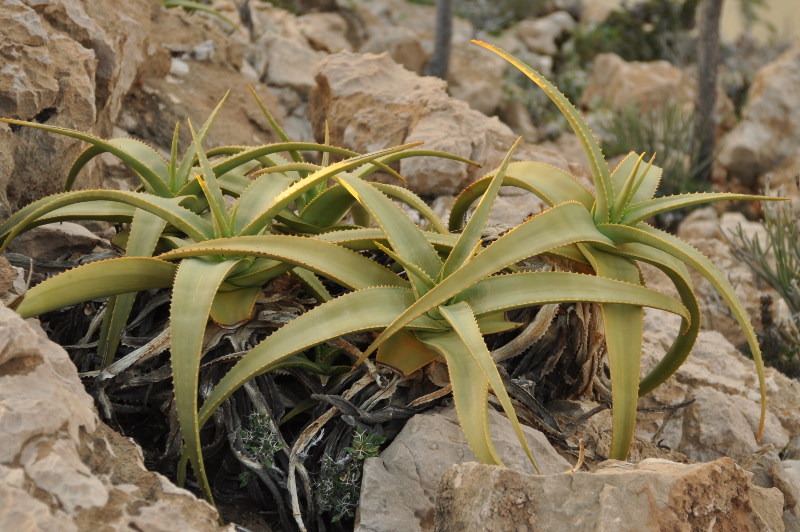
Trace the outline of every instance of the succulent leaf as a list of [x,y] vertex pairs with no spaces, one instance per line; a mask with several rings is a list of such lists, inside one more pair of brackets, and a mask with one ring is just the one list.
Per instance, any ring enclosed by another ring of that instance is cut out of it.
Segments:
[[468,288],[477,282],[523,259],[540,254],[558,247],[577,242],[595,241],[611,244],[613,242],[597,231],[594,222],[586,209],[577,202],[569,202],[552,208],[529,219],[496,240],[468,263],[448,277],[444,279],[411,306],[394,322],[381,333],[364,353],[362,359],[372,353],[385,339],[404,327],[415,318],[434,308]]
[[608,167],[599,144],[589,129],[585,121],[565,96],[545,78],[529,66],[505,51],[493,45],[479,41],[473,40],[472,42],[489,50],[500,56],[523,72],[526,76],[537,84],[556,105],[567,120],[580,141],[590,166],[594,181],[596,194],[595,217],[600,224],[608,221],[611,206],[610,202],[614,199],[613,185]]
[[756,335],[741,302],[724,274],[707,258],[701,253],[685,242],[674,236],[645,224],[639,224],[635,227],[618,224],[602,224],[597,228],[619,243],[631,242],[644,244],[660,250],[673,256],[690,266],[707,279],[724,300],[743,330],[752,354],[755,363],[758,376],[761,399],[761,415],[757,437],[757,441],[762,437],[766,414],[766,390],[763,361]]
[[[377,263],[352,251],[338,245],[310,238],[284,235],[257,235],[210,240],[193,244],[158,255],[163,260],[171,260],[207,256],[245,256],[269,258],[300,267],[327,277],[351,289],[357,289],[380,285],[389,286],[405,286],[407,283],[389,270]],[[240,277],[244,274],[238,273]]]
[[[419,266],[431,280],[435,278],[442,266],[442,262],[439,256],[417,226],[411,220],[405,212],[382,193],[370,184],[352,176],[340,175],[336,178],[357,200],[362,206],[366,208],[386,235],[392,248],[407,261]],[[425,292],[425,287],[417,286],[421,293]]]
[[[484,341],[472,310],[466,302],[462,302],[452,305],[439,305],[439,311],[451,326],[463,345],[462,349],[445,357],[448,361],[470,355],[482,372],[486,381],[488,381],[494,393],[504,410],[528,458],[538,473],[540,472],[523,433],[513,405],[493,359]],[[480,419],[480,413],[465,411],[462,410],[459,414],[459,420],[475,417]],[[460,383],[456,374],[456,379],[451,379],[455,398],[456,388],[464,386],[469,387],[469,383]],[[487,432],[481,439],[491,440],[491,435]],[[482,408],[484,416],[488,415],[486,411],[486,404]]]
[[660,213],[681,208],[712,202],[735,200],[753,200],[772,201],[786,199],[766,196],[728,193],[690,193],[656,198],[631,205],[624,213],[620,223],[632,226],[653,216]]
[[460,235],[456,244],[448,256],[441,270],[438,274],[438,280],[448,277],[464,265],[473,256],[475,249],[480,243],[494,203],[501,186],[513,153],[521,141],[521,137],[516,140],[507,154],[489,185],[483,194],[473,214]]
[[176,409],[184,443],[183,455],[191,464],[197,480],[207,500],[213,504],[213,495],[206,476],[200,441],[198,417],[198,392],[200,363],[208,318],[219,285],[233,268],[239,264],[238,259],[215,263],[197,259],[187,259],[182,261],[175,276],[170,314],[170,353]]
[[[587,189],[571,175],[559,168],[541,162],[511,162],[503,180],[502,186],[513,186],[533,193],[551,206],[568,201],[579,201],[587,210],[591,210],[595,200],[591,192]],[[449,221],[449,230],[454,231],[459,230],[463,227],[467,212],[471,206],[487,189],[495,174],[493,171],[483,178],[471,184],[458,195],[451,210]]]
[[173,264],[155,258],[123,257],[89,263],[67,271],[46,280],[27,291],[21,302],[15,309],[17,313],[26,318],[39,315],[46,312],[97,298],[137,291],[170,287],[177,267]]

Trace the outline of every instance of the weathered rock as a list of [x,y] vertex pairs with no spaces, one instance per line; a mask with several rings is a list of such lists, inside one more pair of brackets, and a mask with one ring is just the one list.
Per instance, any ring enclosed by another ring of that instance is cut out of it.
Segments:
[[797,104],[800,99],[800,46],[796,46],[783,54],[778,59],[762,68],[756,75],[749,91],[747,103],[742,111],[743,119],[722,141],[718,161],[727,169],[728,173],[749,185],[761,174],[775,167],[788,157],[796,154],[800,135],[800,108]]
[[22,269],[14,266],[4,257],[0,257],[0,302],[7,304],[18,296],[25,292],[27,279]]
[[498,56],[470,43],[465,43],[453,48],[450,60],[448,74],[448,90],[452,96],[465,101],[474,109],[490,116],[496,113],[503,101],[503,77],[508,65],[506,61]]
[[[407,27],[419,35],[424,47],[430,55],[433,49],[433,42],[435,31],[436,15],[436,7],[403,0],[384,0],[380,2],[357,0],[350,4],[362,20],[365,28],[370,37],[384,31],[387,26]],[[454,45],[469,41],[475,34],[472,24],[468,21],[459,17],[453,17],[452,36]]]
[[263,80],[272,85],[283,87],[290,87],[306,94],[314,85],[314,77],[312,73],[313,66],[325,57],[325,53],[316,51],[291,39],[279,37],[270,40],[265,50],[267,55],[267,65]]
[[[212,507],[173,485],[165,477],[145,470],[141,451],[132,441],[117,434],[98,419],[91,397],[85,392],[75,369],[64,350],[47,339],[35,320],[25,322],[11,310],[0,306],[0,502],[0,530],[86,531],[103,530],[131,530],[166,531],[178,528],[201,531],[222,531]],[[223,530],[234,531],[232,525]]]
[[542,133],[534,124],[530,114],[524,103],[515,98],[504,103],[499,112],[499,116],[503,122],[507,124],[515,133],[521,136],[528,142],[536,142],[542,137]]
[[566,11],[556,11],[542,18],[522,20],[514,29],[517,36],[531,52],[552,56],[558,53],[557,39],[563,34],[572,30],[577,23]]
[[32,258],[40,259],[53,260],[76,253],[86,254],[91,252],[98,246],[110,247],[110,242],[102,239],[83,226],[73,222],[58,222],[37,227],[23,233],[14,239],[8,247],[9,251],[22,254]]
[[283,111],[275,98],[267,87],[248,78],[239,71],[243,61],[241,50],[229,42],[225,34],[205,18],[190,16],[178,8],[159,12],[156,23],[158,29],[149,36],[152,47],[178,54],[186,72],[180,77],[161,71],[142,76],[139,83],[126,95],[124,108],[118,123],[124,130],[168,152],[176,123],[181,121],[180,144],[183,149],[193,141],[185,119],[190,119],[195,127],[202,125],[229,89],[230,95],[208,134],[205,146],[245,144],[256,145],[278,140],[247,89],[248,85],[253,85],[258,95],[279,121],[283,121]]
[[606,530],[638,532],[673,530],[730,530],[743,531],[784,530],[781,518],[783,503],[782,494],[776,489],[761,488],[749,482],[748,475],[728,457],[708,464],[685,465],[651,458],[635,465],[622,462],[608,462],[594,473],[583,473],[534,476],[507,469],[470,463],[453,466],[442,479],[436,498],[436,531],[441,532],[456,531],[460,532],[514,530],[560,531],[567,530]]
[[368,53],[379,54],[386,51],[394,61],[410,71],[422,74],[430,58],[430,52],[426,51],[421,42],[419,34],[409,28],[401,26],[386,26],[382,32],[374,32],[368,40],[358,49],[362,53]]
[[[737,351],[724,336],[714,331],[700,331],[694,350],[673,377],[642,399],[642,406],[674,404],[694,398],[696,402],[664,420],[664,415],[640,414],[637,426],[637,434],[648,439],[660,430],[658,441],[696,460],[710,460],[722,456],[730,456],[738,460],[747,460],[765,444],[781,449],[788,443],[790,434],[797,434],[800,429],[800,383],[769,367],[765,371],[768,408],[764,433],[760,444],[755,441],[760,415],[760,408],[757,376],[753,362]],[[643,354],[643,373],[650,370],[668,349],[679,328],[679,317],[646,309]]]
[[776,470],[772,477],[773,484],[783,492],[785,497],[784,512],[784,522],[787,531],[796,531],[800,530],[800,460],[787,460],[775,465]]
[[331,12],[326,13],[314,12],[297,17],[299,29],[314,49],[330,53],[334,53],[345,50],[352,51],[352,46],[347,38],[348,27],[347,22],[340,14]]
[[[692,212],[679,227],[678,236],[701,251],[709,258],[734,286],[735,292],[743,304],[756,330],[761,330],[761,297],[768,294],[778,304],[781,299],[777,292],[755,274],[748,265],[734,257],[730,246],[722,235],[734,236],[740,225],[747,238],[757,237],[764,246],[767,241],[765,228],[759,223],[747,221],[742,214],[731,212],[720,215],[712,208],[704,208]],[[720,301],[710,283],[692,270],[692,278],[698,298],[702,302],[701,309],[704,328],[716,330],[722,333],[729,341],[740,346],[747,341],[737,321],[730,315],[724,302]],[[787,316],[788,311],[781,304],[775,305],[775,318],[777,322]]]
[[[146,37],[153,25],[151,18],[160,9],[154,0],[137,0],[121,3],[110,0],[59,0],[51,2],[9,0],[0,5],[0,20],[4,21],[0,41],[0,60],[5,66],[0,73],[0,116],[35,121],[87,131],[99,136],[108,136],[120,111],[123,98],[140,72],[169,68],[168,55],[150,48]],[[6,197],[0,199],[0,217],[40,197],[59,191],[63,185],[63,178],[72,161],[86,145],[76,140],[28,128],[12,129],[3,123],[0,128],[0,187]],[[92,163],[78,182],[80,186],[98,186],[103,178]],[[93,16],[102,11],[103,17]]]
[[[666,103],[673,103],[684,109],[692,109],[696,92],[696,81],[685,72],[666,61],[640,62],[627,62],[615,54],[605,53],[597,56],[593,62],[591,79],[582,97],[582,104],[586,107],[595,107],[599,105],[618,111],[635,104],[642,113],[658,110]],[[721,123],[733,115],[733,106],[722,89],[718,88],[716,112],[717,122]]]
[[[416,415],[410,419],[396,439],[376,458],[367,459],[364,466],[359,514],[355,529],[360,532],[397,531],[433,531],[434,498],[440,478],[452,464],[474,461],[475,457],[467,444],[457,420],[454,407]],[[489,414],[490,429],[497,452],[507,466],[518,471],[535,472],[525,455],[509,422],[505,417],[490,409]],[[548,475],[568,470],[571,466],[549,444],[543,434],[531,428],[523,426],[531,450],[541,471]]]
[[[489,118],[446,94],[444,81],[434,78],[417,76],[398,65],[386,54],[381,55],[331,54],[316,67],[316,85],[310,96],[309,111],[316,138],[322,140],[324,133],[324,122],[328,120],[332,143],[361,152],[368,152],[409,142],[423,141],[425,148],[447,151],[479,162],[483,168],[477,168],[455,161],[436,158],[413,158],[401,160],[400,173],[408,180],[408,186],[417,193],[430,196],[453,193],[498,165],[515,140],[514,132],[495,118]],[[556,153],[523,143],[514,156],[514,160],[544,160],[570,171],[570,164]]]
[[765,453],[756,455],[749,461],[742,464],[749,471],[753,473],[753,483],[764,488],[778,488],[784,495],[783,515],[783,521],[787,531],[795,531],[800,530],[800,480],[800,462],[793,460],[781,461],[777,451],[773,450]]
[[[678,450],[695,460],[709,461],[726,455],[742,461],[760,449],[755,437],[758,428],[759,412],[758,406],[751,400],[739,395],[730,395],[711,387],[703,386],[696,388],[692,387],[688,396],[697,402],[686,408],[683,420],[683,435]],[[770,414],[761,443],[781,447],[788,442],[788,435],[774,416]]]

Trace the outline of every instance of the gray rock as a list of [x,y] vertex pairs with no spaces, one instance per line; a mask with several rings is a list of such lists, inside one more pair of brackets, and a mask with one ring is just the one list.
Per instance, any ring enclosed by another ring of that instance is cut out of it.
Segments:
[[408,70],[421,75],[431,56],[425,49],[420,41],[420,35],[410,28],[399,26],[386,26],[383,31],[373,33],[371,37],[360,48],[359,52],[378,54],[385,52],[389,53],[393,60]]
[[90,253],[96,246],[110,247],[110,243],[97,236],[84,226],[71,222],[58,222],[37,227],[23,233],[12,241],[8,248],[11,252],[20,253],[33,258],[49,260],[55,260],[73,253]]
[[780,490],[756,487],[749,481],[748,475],[728,457],[711,463],[688,465],[651,458],[636,464],[608,461],[595,472],[534,476],[507,469],[470,463],[453,466],[444,476],[437,492],[435,524],[438,532],[460,532],[528,530],[560,532],[566,530],[612,530],[616,532],[640,532],[672,530],[784,531],[781,519],[783,500]]
[[[723,456],[730,456],[737,460],[743,460],[749,457],[760,448],[755,438],[759,417],[759,406],[748,398],[738,395],[731,395],[707,386],[691,388],[689,398],[696,399],[695,403],[686,408],[683,419],[683,431],[682,438],[677,450],[698,461],[710,461]],[[788,442],[788,435],[774,416],[769,415],[761,444],[770,444],[780,448]]]
[[[109,134],[121,108],[123,98],[139,74],[158,65],[163,60],[168,69],[168,55],[161,56],[148,49],[147,35],[152,25],[151,17],[158,8],[155,0],[136,0],[120,3],[113,0],[55,0],[51,2],[8,0],[0,4],[0,19],[4,22],[0,36],[0,97],[0,116],[39,122],[83,130],[103,137]],[[0,219],[29,202],[62,190],[65,173],[75,158],[86,146],[77,140],[27,128],[13,131],[3,123],[0,127]],[[93,163],[79,179],[79,186],[97,187],[103,179]]]
[[[582,98],[582,104],[586,107],[609,107],[616,112],[634,104],[643,112],[657,111],[666,103],[672,103],[688,110],[693,108],[696,91],[696,81],[685,72],[667,61],[637,62],[629,62],[612,53],[598,54],[593,62],[591,78]],[[717,100],[716,113],[717,121],[721,122],[733,114],[733,105],[720,86],[717,90]]]
[[267,57],[267,66],[264,81],[271,85],[289,87],[307,93],[314,85],[314,79],[311,67],[324,57],[324,53],[313,50],[310,46],[299,43],[295,40],[281,37],[273,38],[266,49]]
[[743,464],[753,475],[753,481],[756,485],[766,488],[778,488],[784,495],[783,515],[783,521],[787,531],[795,532],[800,530],[800,476],[800,461],[794,460],[781,461],[776,450],[756,455],[750,460]]
[[10,309],[0,306],[0,530],[30,530],[80,532],[99,530],[126,530],[169,531],[177,528],[195,531],[233,532],[234,528],[219,526],[215,509],[188,492],[173,485],[165,478],[144,468],[141,450],[134,442],[117,434],[98,419],[91,397],[85,392],[75,369],[64,350],[47,339],[35,320],[24,321]]
[[496,114],[502,103],[504,98],[502,81],[508,65],[504,59],[484,49],[469,43],[463,43],[452,50],[447,78],[448,84],[448,90],[451,95],[468,103],[471,108],[489,116]]
[[[316,87],[312,90],[309,101],[309,112],[316,139],[322,140],[326,118],[330,128],[331,142],[363,153],[409,142],[423,141],[425,149],[442,150],[478,161],[484,168],[477,168],[455,161],[430,157],[404,159],[400,165],[400,172],[407,180],[407,185],[416,192],[428,196],[452,194],[499,164],[516,138],[513,132],[496,118],[489,118],[460,101],[447,95],[444,81],[430,77],[420,77],[397,64],[386,54],[381,55],[340,53],[331,55],[318,64],[315,71]],[[570,164],[557,154],[544,148],[523,144],[514,155],[515,160],[543,160],[570,171]]]
[[552,56],[558,53],[556,41],[562,34],[575,28],[576,22],[566,11],[556,11],[542,18],[524,20],[517,25],[515,30],[517,36],[531,52]]
[[[433,530],[434,498],[439,480],[448,468],[454,464],[476,460],[458,424],[454,407],[436,410],[417,415],[410,419],[396,439],[376,458],[367,459],[364,466],[359,513],[355,529],[360,532],[397,531],[428,531]],[[507,467],[524,472],[534,472],[508,420],[500,414],[490,409],[489,424],[496,450]],[[529,427],[523,426],[528,443],[542,473],[551,474],[565,471],[572,466],[551,447],[542,433]]]
[[[674,376],[643,399],[645,407],[651,403],[672,404],[695,398],[695,403],[670,418],[660,438],[663,443],[695,460],[711,460],[721,456],[731,456],[738,460],[747,459],[763,445],[769,444],[781,449],[788,443],[790,434],[796,434],[800,427],[800,383],[769,367],[765,371],[768,406],[764,435],[759,445],[755,440],[760,411],[757,375],[753,362],[740,353],[722,334],[714,331],[701,331],[693,351]],[[668,349],[679,327],[679,318],[648,309],[645,312],[645,339],[643,349],[643,372],[652,368]],[[644,416],[639,425],[640,435],[649,438],[660,426],[664,415],[658,415],[658,423],[652,424],[652,416]]]
[[347,38],[348,28],[348,23],[340,14],[332,12],[313,12],[300,16],[297,20],[300,31],[306,38],[311,46],[316,50],[332,53],[338,52],[343,50],[352,51],[352,46]]
[[765,66],[756,74],[748,94],[747,103],[742,112],[743,118],[737,127],[723,138],[718,159],[731,175],[750,185],[761,174],[775,167],[785,159],[795,154],[800,137],[800,109],[797,105],[800,95],[800,46],[796,46],[783,54],[775,61]]

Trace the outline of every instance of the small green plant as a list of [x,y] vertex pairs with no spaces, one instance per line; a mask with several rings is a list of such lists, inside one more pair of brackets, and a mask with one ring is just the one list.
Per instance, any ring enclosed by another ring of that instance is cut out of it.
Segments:
[[770,301],[765,301],[762,316],[764,353],[766,362],[793,376],[800,376],[800,292],[800,213],[789,202],[781,204],[765,204],[763,212],[763,223],[766,230],[766,242],[762,242],[757,235],[748,238],[740,224],[735,234],[725,236],[731,246],[733,254],[752,269],[755,274],[775,289],[787,305],[791,315],[785,323],[773,323]]
[[690,31],[694,26],[695,13],[699,0],[644,0],[631,3],[625,3],[618,9],[612,12],[601,24],[590,26],[579,26],[574,35],[574,49],[582,65],[588,65],[597,54],[609,52],[617,54],[627,61],[652,61],[666,59],[676,63],[685,63],[694,50]]
[[240,428],[240,434],[246,456],[252,460],[270,469],[273,465],[274,457],[275,453],[283,449],[284,446],[270,428],[271,426],[265,414],[255,412],[249,416],[249,428]]
[[195,11],[201,11],[217,17],[234,27],[238,25],[217,10],[211,7],[206,2],[191,0],[157,0],[166,8],[171,8],[180,7],[190,12]]
[[332,515],[331,522],[334,523],[346,517],[353,518],[359,499],[364,459],[378,456],[381,445],[385,442],[386,438],[366,430],[356,429],[353,434],[352,444],[345,449],[345,456],[339,460],[335,460],[327,454],[322,456],[318,479],[314,484],[317,502],[322,512],[326,512]]

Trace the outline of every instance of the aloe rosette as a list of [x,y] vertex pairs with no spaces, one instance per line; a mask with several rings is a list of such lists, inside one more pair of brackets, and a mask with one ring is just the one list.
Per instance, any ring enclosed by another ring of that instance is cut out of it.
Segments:
[[[503,185],[519,187],[535,194],[552,206],[573,199],[581,206],[584,215],[607,240],[574,242],[559,250],[562,255],[586,264],[600,277],[625,281],[637,285],[643,285],[637,263],[642,262],[655,266],[666,274],[675,286],[689,314],[683,321],[681,330],[660,362],[640,381],[643,315],[640,307],[605,302],[601,303],[612,383],[613,415],[612,458],[625,459],[633,436],[637,398],[653,390],[673,374],[690,354],[700,328],[700,310],[686,266],[698,271],[719,293],[744,331],[756,366],[761,398],[761,415],[757,437],[761,438],[766,412],[766,396],[762,358],[755,333],[742,304],[724,274],[703,254],[678,238],[646,223],[647,218],[669,210],[722,200],[775,200],[769,197],[727,193],[698,193],[655,197],[662,171],[650,162],[643,164],[643,155],[629,154],[612,173],[602,154],[601,148],[583,119],[569,101],[546,79],[526,64],[499,48],[479,41],[472,41],[507,60],[534,81],[558,107],[578,137],[589,162],[595,190],[593,194],[573,176],[562,170],[542,163],[520,162],[510,164]],[[463,216],[470,206],[493,182],[493,176],[489,176],[473,184],[457,199],[451,212],[449,227],[454,231],[461,227]]]
[[[169,160],[141,141],[125,138],[106,140],[72,129],[10,119],[0,119],[12,124],[36,128],[88,142],[89,146],[74,161],[67,175],[65,187],[68,191],[41,199],[21,209],[0,225],[1,249],[22,232],[41,224],[77,219],[92,219],[131,224],[120,240],[128,256],[151,256],[158,247],[174,247],[225,235],[264,233],[273,225],[288,233],[321,233],[338,227],[355,202],[353,198],[338,186],[328,187],[330,172],[277,209],[261,212],[274,198],[298,181],[329,166],[329,154],[352,158],[360,155],[352,151],[324,144],[291,141],[251,88],[255,100],[282,142],[260,146],[225,146],[202,153],[202,143],[227,97],[223,98],[197,133],[192,132],[193,141],[182,157],[178,156],[178,124],[175,129]],[[139,192],[99,190],[69,192],[80,172],[92,159],[105,152],[114,155],[135,172],[141,183]],[[136,294],[127,293],[109,297],[98,343],[98,354],[104,367],[114,359],[121,332],[128,320]],[[398,175],[386,165],[405,157],[427,156],[444,157],[475,165],[469,160],[439,151],[406,149],[393,151],[383,158],[369,158],[370,164],[346,166],[348,170],[364,179],[379,169]],[[435,232],[448,233],[443,223],[419,197],[401,186],[374,183],[376,187],[419,212]],[[257,296],[256,280],[264,283],[290,269],[264,258],[233,282],[247,285],[251,301]],[[229,227],[215,222],[213,210],[223,204],[223,195],[239,198]],[[301,154],[304,150],[323,153],[322,166],[306,163]],[[319,294],[321,287],[308,272],[295,268],[295,273]],[[215,308],[218,314],[232,307],[236,297],[219,296]],[[250,306],[244,305],[237,316],[216,318],[230,324],[240,321]],[[290,152],[292,161],[283,158],[281,152]],[[206,194],[215,194],[213,202]]]
[[[475,455],[484,462],[500,464],[488,431],[487,396],[490,386],[509,416],[530,459],[535,464],[498,371],[483,339],[483,335],[515,328],[518,324],[505,320],[505,310],[553,302],[576,301],[596,301],[637,306],[650,306],[679,314],[688,320],[688,310],[678,301],[641,286],[610,279],[562,272],[529,272],[494,275],[522,259],[579,241],[611,242],[597,230],[583,208],[573,201],[564,203],[528,221],[482,250],[481,236],[505,170],[507,159],[465,230],[456,237],[433,238],[418,228],[390,198],[358,177],[341,173],[334,180],[351,193],[376,221],[379,228],[326,233],[315,239],[353,243],[352,232],[365,247],[382,249],[406,274],[389,280],[375,277],[369,285],[325,302],[288,323],[244,355],[213,389],[198,413],[193,402],[186,411],[187,422],[180,418],[187,444],[185,456],[197,474],[203,470],[198,431],[227,397],[251,378],[265,372],[295,354],[336,337],[359,331],[383,331],[378,360],[406,375],[440,357],[447,362],[460,421]],[[195,243],[159,256],[166,261],[194,256],[256,254],[271,249],[253,237]],[[557,232],[547,230],[554,223],[563,229]],[[329,256],[318,259],[329,263]],[[366,240],[375,238],[370,247]]]

